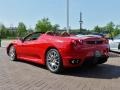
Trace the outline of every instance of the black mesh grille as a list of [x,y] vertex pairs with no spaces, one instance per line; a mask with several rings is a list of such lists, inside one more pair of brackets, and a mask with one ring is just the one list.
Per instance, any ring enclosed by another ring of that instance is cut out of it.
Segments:
[[102,41],[86,41],[86,44],[102,44],[104,42]]

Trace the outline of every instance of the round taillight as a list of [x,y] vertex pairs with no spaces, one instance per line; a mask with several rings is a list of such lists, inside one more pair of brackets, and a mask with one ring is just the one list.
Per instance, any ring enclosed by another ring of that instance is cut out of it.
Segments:
[[83,41],[81,40],[72,40],[72,44],[75,46],[84,44],[83,43]]
[[78,42],[77,40],[72,40],[72,44],[75,46],[77,46]]
[[79,44],[82,45],[83,44],[83,40],[79,40]]
[[108,39],[106,39],[104,40],[105,44],[108,44],[109,43]]

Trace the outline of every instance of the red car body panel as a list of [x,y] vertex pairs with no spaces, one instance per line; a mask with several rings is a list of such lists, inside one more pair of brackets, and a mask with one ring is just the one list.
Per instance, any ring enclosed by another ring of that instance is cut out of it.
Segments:
[[[16,40],[9,45],[7,49],[8,50],[10,45],[14,45],[15,49],[16,47],[17,58],[20,59],[30,61],[41,64],[45,65],[45,59],[47,50],[51,49],[49,48],[54,48],[58,50],[61,56],[64,68],[65,67],[76,67],[81,65],[85,62],[86,58],[88,58],[94,56],[95,52],[98,51],[103,55],[107,57],[108,57],[109,47],[108,42],[107,44],[106,39],[100,37],[90,36],[77,37],[73,36],[65,37],[57,36],[53,36],[45,34],[43,34],[36,40],[22,42],[21,40]],[[72,59],[79,59],[80,61],[80,63],[75,65],[71,64],[70,61],[70,60],[74,60]],[[102,41],[102,43],[100,44],[88,44],[85,42],[89,41]]]

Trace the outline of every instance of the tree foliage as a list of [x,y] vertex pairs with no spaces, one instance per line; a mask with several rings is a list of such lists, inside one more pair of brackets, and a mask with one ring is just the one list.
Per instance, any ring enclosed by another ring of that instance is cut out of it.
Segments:
[[106,27],[106,28],[110,35],[110,37],[113,37],[114,36],[114,32],[115,28],[114,29],[115,26],[113,22],[111,22],[107,24]]
[[58,28],[61,27],[57,24],[56,24],[52,26],[52,30],[55,32],[60,29]]
[[93,30],[92,31],[92,32],[103,33],[109,34],[109,37],[114,37],[119,34],[120,34],[120,25],[116,25],[112,22],[110,22],[103,27],[95,26]]
[[44,32],[52,30],[52,25],[48,18],[44,18],[40,20],[39,20],[36,25],[35,30],[36,28],[36,31]]
[[93,31],[96,32],[100,33],[101,31],[101,29],[98,25],[94,27]]
[[19,22],[17,29],[17,30],[18,37],[23,37],[27,31],[26,28],[25,24],[23,22]]
[[6,38],[7,31],[6,27],[2,24],[0,26],[0,34],[1,38]]
[[[35,30],[31,28],[29,28],[27,29],[25,24],[23,22],[19,22],[18,26],[16,27],[5,27],[4,24],[0,24],[0,37],[3,38],[8,38],[21,37],[25,36],[25,35],[35,31],[45,32],[48,31],[52,31],[56,32],[56,31],[60,32],[64,30],[65,32],[65,29],[61,30],[59,30],[59,26],[58,24],[52,25],[49,19],[48,18],[44,18],[40,20],[39,20],[36,25],[35,28]],[[109,23],[102,27],[101,27],[98,25],[93,28],[93,30],[89,30],[85,29],[81,30],[81,33],[84,34],[89,34],[94,32],[101,33],[109,34],[109,37],[113,37],[119,34],[120,34],[120,25],[116,25],[112,22],[109,22]],[[70,33],[78,34],[80,31],[79,29],[72,29],[71,28]]]

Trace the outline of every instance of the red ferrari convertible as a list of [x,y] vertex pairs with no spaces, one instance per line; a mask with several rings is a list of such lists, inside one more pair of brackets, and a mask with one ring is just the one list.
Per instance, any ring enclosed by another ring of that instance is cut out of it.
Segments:
[[63,68],[72,67],[77,67],[84,64],[85,63],[89,63],[87,64],[94,65],[101,64],[106,62],[109,56],[108,55],[109,49],[108,40],[105,39],[105,38],[94,36],[83,36],[79,37],[67,34],[68,33],[64,33],[61,35],[57,35],[51,32],[50,32],[43,34],[39,32],[37,32],[30,34],[22,39],[16,40],[9,44],[9,45],[7,48],[7,53],[12,61],[17,60],[25,60],[33,62],[44,65],[46,65],[49,70],[54,73],[60,73]]

